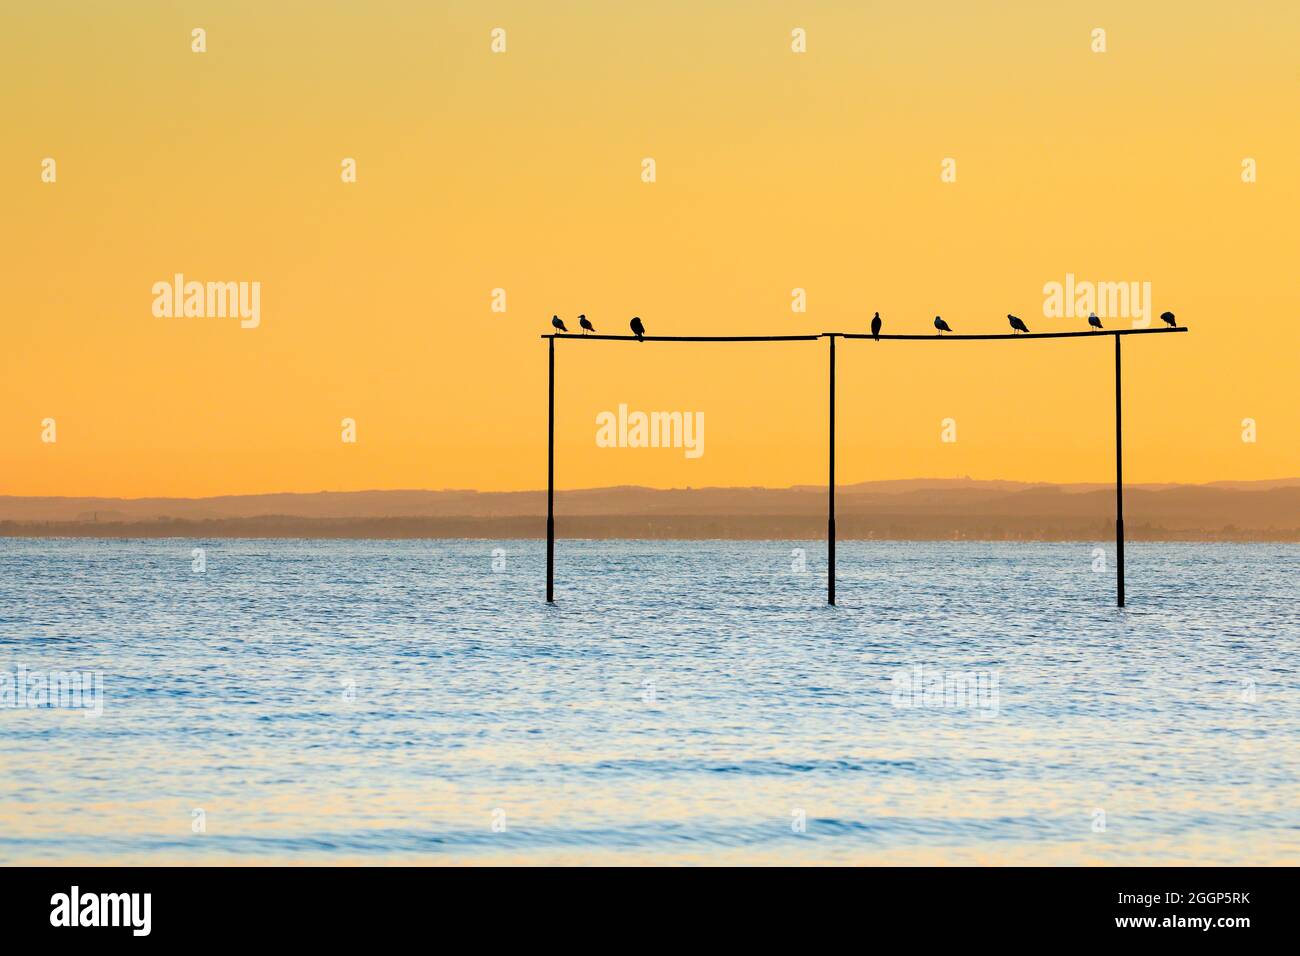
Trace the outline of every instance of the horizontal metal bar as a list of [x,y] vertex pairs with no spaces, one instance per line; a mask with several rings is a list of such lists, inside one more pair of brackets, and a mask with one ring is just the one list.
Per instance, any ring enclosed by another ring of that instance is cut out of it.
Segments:
[[1146,334],[1184,332],[1188,331],[1187,327],[1168,327],[1164,328],[1123,329],[1035,333],[960,334],[952,333],[941,335],[936,333],[921,335],[900,335],[882,334],[877,337],[869,333],[823,333],[823,335],[854,339],[902,340],[920,341],[957,340],[989,340],[1041,338],[1092,337],[1115,336],[1131,334]]
[[540,335],[541,339],[643,342],[751,342],[814,341],[827,337],[864,340],[870,339],[901,341],[978,340],[1010,340],[1030,338],[1102,337],[1135,334],[1153,334],[1187,332],[1187,327],[1101,330],[1034,333],[958,334],[883,334],[876,336],[866,333],[825,332],[813,335],[761,336],[645,336],[639,339],[633,336],[593,334],[584,335],[573,333]]
[[639,339],[634,336],[591,334],[587,335],[568,333],[566,334],[548,334],[539,336],[543,339],[586,340],[645,342],[754,342],[781,341],[818,341],[822,335],[754,336],[645,336]]

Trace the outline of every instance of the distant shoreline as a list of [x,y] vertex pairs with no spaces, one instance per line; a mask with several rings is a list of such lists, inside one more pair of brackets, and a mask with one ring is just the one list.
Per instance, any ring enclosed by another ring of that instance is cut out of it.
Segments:
[[[0,496],[0,537],[161,538],[542,539],[545,535],[546,493],[396,490],[183,498],[132,499]],[[919,479],[842,485],[837,488],[837,536],[844,540],[941,541],[945,540],[1094,541],[1114,538],[1114,489],[1104,484],[1067,485],[962,479]],[[624,486],[556,492],[556,532],[559,538],[673,540],[814,540],[826,537],[826,487],[658,489]],[[1134,485],[1125,487],[1125,536],[1134,541],[1300,542],[1300,478],[1253,482],[1223,482],[1201,485]]]
[[[128,522],[0,522],[0,538],[159,539],[163,538],[226,539],[412,540],[424,539],[544,540],[546,519],[309,519],[268,517],[260,519]],[[784,522],[769,516],[675,517],[658,515],[557,519],[557,538],[568,540],[825,540],[825,522],[797,515]],[[944,520],[929,527],[901,527],[881,519],[837,518],[838,540],[1083,542],[1113,540],[1114,524],[1099,521],[1063,527],[1022,527],[1020,521],[997,527],[983,521]],[[1125,521],[1128,541],[1275,543],[1300,543],[1300,529],[1262,530],[1238,529],[1172,529]]]

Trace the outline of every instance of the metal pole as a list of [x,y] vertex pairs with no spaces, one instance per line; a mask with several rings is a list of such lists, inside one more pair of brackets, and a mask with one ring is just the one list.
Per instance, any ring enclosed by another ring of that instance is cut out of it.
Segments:
[[835,378],[836,369],[835,354],[835,335],[830,335],[829,340],[829,454],[828,491],[828,545],[827,572],[828,604],[834,606],[836,602],[835,593],[835,559],[836,539],[835,516],[835,402],[836,395]]
[[554,602],[553,592],[554,578],[554,521],[553,506],[554,484],[554,401],[555,367],[554,338],[550,338],[549,343],[548,425],[548,472],[547,513],[546,600],[549,604]]
[[1121,335],[1114,336],[1115,348],[1115,401],[1116,469],[1116,550],[1117,572],[1117,607],[1125,607],[1124,534],[1123,511],[1122,443],[1121,350]]

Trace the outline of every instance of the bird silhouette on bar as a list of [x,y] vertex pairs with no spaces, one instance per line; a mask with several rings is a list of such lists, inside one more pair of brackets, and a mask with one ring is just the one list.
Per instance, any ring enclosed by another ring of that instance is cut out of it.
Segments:
[[[870,338],[878,342],[882,339],[922,339],[927,337],[916,335],[882,335],[883,320],[877,310],[870,321],[870,334],[827,332],[816,335],[738,336],[667,336],[669,341],[729,341],[815,339],[825,337]],[[1012,330],[1011,335],[978,334],[956,335],[950,325],[940,316],[935,315],[933,323],[938,338],[949,332],[954,338],[1007,338],[1024,336],[1039,337],[1056,337],[1088,334],[1069,331],[1032,333],[1026,323],[1016,315],[1008,313],[1006,317]],[[1095,312],[1090,312],[1086,320],[1090,329],[1112,335],[1136,331],[1166,331],[1163,329],[1122,329],[1106,332],[1101,320]],[[648,335],[640,316],[634,316],[628,325],[636,341],[645,341]],[[1173,331],[1186,331],[1177,325],[1175,314],[1169,310],[1160,314],[1160,319]],[[577,316],[582,336],[598,332],[585,314]],[[559,337],[571,335],[564,322],[558,315],[553,315],[551,323]],[[597,336],[597,338],[610,339],[629,338],[625,336]]]

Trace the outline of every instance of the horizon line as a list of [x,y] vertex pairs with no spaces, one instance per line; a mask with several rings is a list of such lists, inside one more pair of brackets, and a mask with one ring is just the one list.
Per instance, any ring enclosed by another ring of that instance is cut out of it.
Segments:
[[[106,494],[21,494],[0,492],[0,499],[32,498],[61,500],[96,499],[127,501],[170,500],[200,501],[220,498],[418,493],[496,495],[545,494],[546,488],[532,488],[487,490],[464,487],[412,487],[382,488],[372,487],[357,489],[321,489],[313,491],[268,491],[234,492],[194,495],[168,494],[151,494],[130,496]],[[910,478],[865,479],[836,483],[839,490],[860,485],[929,482],[1063,487],[1070,486],[1114,487],[1114,481],[1082,480],[1056,481],[1041,479],[918,476]],[[591,492],[630,489],[649,491],[785,491],[827,488],[827,483],[800,482],[786,485],[761,485],[723,484],[662,486],[628,483],[556,489],[557,493]],[[1300,474],[1256,479],[1221,478],[1207,481],[1157,480],[1125,482],[1127,488],[1148,486],[1205,487],[1225,484],[1248,485],[1300,483]]]

